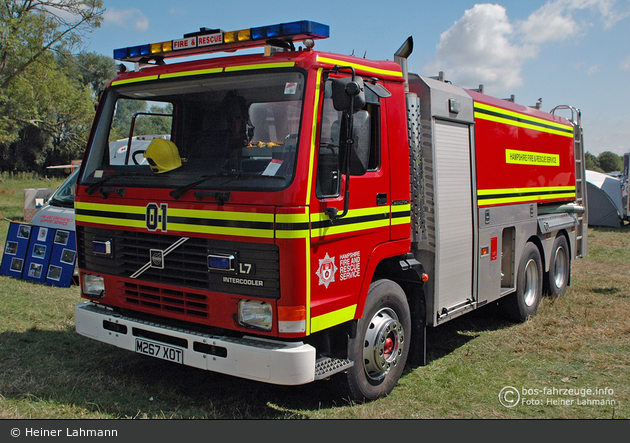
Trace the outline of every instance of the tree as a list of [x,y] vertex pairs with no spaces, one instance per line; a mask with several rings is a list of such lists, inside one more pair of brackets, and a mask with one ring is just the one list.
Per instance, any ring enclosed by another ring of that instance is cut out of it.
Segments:
[[[4,0],[0,5],[0,155],[0,168],[5,169],[40,169],[46,166],[48,154],[53,153],[58,157],[72,158],[84,147],[94,110],[93,106],[95,91],[89,86],[83,86],[93,80],[76,81],[59,54],[69,54],[80,43],[82,34],[99,26],[102,18],[102,0]],[[10,163],[16,157],[24,158],[30,164]]]
[[594,155],[587,151],[585,154],[585,168],[586,170],[590,170],[598,172],[603,172],[599,163],[599,162],[598,158]]
[[105,89],[107,85],[116,74],[116,69],[114,60],[110,57],[92,52],[81,52],[75,55],[67,51],[59,52],[57,59],[59,64],[65,70],[67,75],[84,87],[90,90],[94,99],[97,99],[99,93]]
[[610,151],[604,151],[597,156],[600,166],[604,172],[608,173],[615,171],[623,171],[623,158],[620,156]]
[[76,45],[80,40],[80,34],[100,26],[103,12],[101,0],[25,0],[19,1],[5,0],[4,5],[0,6],[1,31],[0,38],[0,89],[6,90],[12,82],[49,51]]

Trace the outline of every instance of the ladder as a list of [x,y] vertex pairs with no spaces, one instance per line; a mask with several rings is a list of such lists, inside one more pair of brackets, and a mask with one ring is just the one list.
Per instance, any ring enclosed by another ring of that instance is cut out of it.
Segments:
[[555,114],[555,110],[571,110],[571,120],[574,130],[574,144],[575,166],[576,194],[576,203],[585,210],[578,214],[578,224],[576,228],[576,248],[575,255],[578,259],[587,256],[587,237],[588,217],[587,194],[587,186],[585,174],[585,155],[583,139],[583,131],[581,123],[581,112],[579,109],[565,105],[560,105],[551,110],[551,114]]

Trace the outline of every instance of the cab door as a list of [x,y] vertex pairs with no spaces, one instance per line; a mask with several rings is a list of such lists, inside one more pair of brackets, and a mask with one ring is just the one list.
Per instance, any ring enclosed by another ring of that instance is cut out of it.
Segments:
[[[390,240],[390,177],[386,137],[381,136],[385,131],[380,98],[366,87],[366,104],[360,112],[369,119],[370,158],[367,172],[363,175],[346,177],[339,168],[339,150],[340,140],[347,136],[343,133],[342,113],[333,109],[331,80],[324,80],[319,119],[318,147],[315,156],[312,192],[310,207],[311,234],[310,243],[311,252],[310,275],[310,303],[311,333],[354,319],[368,261],[372,252],[377,245]],[[349,185],[348,211],[344,215],[345,193]]]

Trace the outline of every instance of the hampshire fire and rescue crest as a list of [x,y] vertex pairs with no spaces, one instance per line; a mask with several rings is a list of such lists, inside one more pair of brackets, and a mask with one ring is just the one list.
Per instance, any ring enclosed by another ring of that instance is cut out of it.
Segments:
[[331,282],[335,282],[335,274],[338,269],[335,263],[335,257],[330,257],[327,252],[326,255],[323,259],[319,259],[319,267],[316,273],[319,278],[319,285],[324,285],[327,289]]

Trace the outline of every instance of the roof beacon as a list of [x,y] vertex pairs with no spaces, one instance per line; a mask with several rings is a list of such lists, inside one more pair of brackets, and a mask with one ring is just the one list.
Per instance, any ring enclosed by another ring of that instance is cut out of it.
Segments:
[[268,46],[268,45],[284,47],[293,50],[293,43],[298,41],[329,38],[329,26],[311,21],[292,22],[226,32],[219,29],[202,28],[197,32],[186,34],[180,39],[123,48],[114,50],[114,59],[126,62],[144,62],[152,59],[159,60],[169,57],[178,57],[223,51],[234,51],[248,48]]

